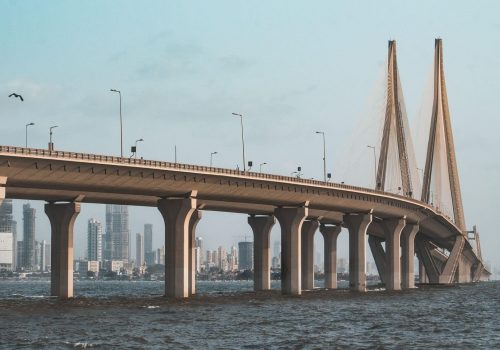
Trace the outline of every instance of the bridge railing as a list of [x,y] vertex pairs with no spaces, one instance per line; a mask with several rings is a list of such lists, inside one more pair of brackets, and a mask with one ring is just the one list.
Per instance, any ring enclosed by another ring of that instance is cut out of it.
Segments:
[[132,165],[153,167],[158,168],[173,169],[202,172],[210,174],[224,174],[242,177],[248,177],[256,179],[263,179],[283,182],[287,182],[332,188],[359,191],[381,195],[379,194],[387,195],[422,206],[430,207],[453,223],[455,222],[447,215],[439,210],[439,208],[434,207],[415,199],[396,194],[363,187],[324,181],[272,174],[243,171],[230,169],[187,164],[171,162],[159,161],[103,155],[62,151],[10,146],[0,146],[0,153],[20,154],[22,155],[46,157],[60,159],[66,159],[88,161],[120,165]]

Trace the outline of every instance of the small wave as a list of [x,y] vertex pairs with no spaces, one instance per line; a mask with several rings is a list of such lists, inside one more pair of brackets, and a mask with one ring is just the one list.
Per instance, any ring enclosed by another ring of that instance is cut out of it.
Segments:
[[144,308],[151,309],[159,309],[160,307],[161,306],[153,305],[149,305],[147,306],[143,306]]
[[85,349],[94,347],[94,344],[85,342],[75,342],[77,343],[66,342],[66,344],[75,349]]
[[12,294],[11,293],[10,297],[14,298],[18,298],[35,299],[52,298],[56,298],[56,297],[48,295],[27,295],[16,293]]

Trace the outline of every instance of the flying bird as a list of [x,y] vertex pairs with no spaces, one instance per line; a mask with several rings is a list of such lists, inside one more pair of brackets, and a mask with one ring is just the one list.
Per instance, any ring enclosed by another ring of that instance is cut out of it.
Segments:
[[22,101],[24,101],[23,97],[21,95],[14,93],[13,93],[7,97],[11,97],[15,96],[13,97],[18,98]]

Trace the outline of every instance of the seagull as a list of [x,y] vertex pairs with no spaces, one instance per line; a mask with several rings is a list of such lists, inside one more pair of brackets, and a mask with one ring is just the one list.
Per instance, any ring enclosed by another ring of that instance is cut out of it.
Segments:
[[10,97],[15,96],[13,97],[18,98],[22,101],[24,101],[23,97],[21,95],[14,93],[13,93],[7,97]]

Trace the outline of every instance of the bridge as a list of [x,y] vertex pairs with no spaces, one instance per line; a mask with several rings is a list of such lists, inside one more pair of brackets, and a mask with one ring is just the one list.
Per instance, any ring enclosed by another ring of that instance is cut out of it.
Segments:
[[[248,214],[248,222],[254,234],[254,286],[257,291],[270,289],[270,230],[278,220],[281,230],[282,260],[281,290],[285,294],[300,295],[302,290],[314,288],[313,255],[313,237],[318,228],[324,239],[325,267],[325,289],[337,288],[336,273],[337,240],[342,228],[347,228],[349,236],[349,284],[352,291],[366,291],[366,244],[370,247],[382,281],[388,291],[415,288],[414,255],[418,257],[420,264],[420,283],[445,284],[475,282],[489,277],[478,248],[479,237],[474,229],[476,245],[471,244],[465,224],[443,69],[441,39],[436,39],[434,101],[421,197],[417,198],[414,160],[397,66],[395,41],[389,41],[386,111],[374,189],[292,177],[193,165],[100,155],[7,146],[0,146],[0,203],[4,198],[46,201],[45,211],[50,221],[52,250],[51,294],[63,298],[73,297],[73,225],[83,203],[103,203],[157,207],[165,221],[165,295],[183,299],[196,293],[195,273],[195,231],[203,211],[218,211]],[[392,193],[385,190],[390,174],[389,169],[396,169],[400,193]],[[453,207],[451,214],[440,209],[435,198],[451,196]],[[396,164],[391,164],[391,151],[398,156]],[[447,186],[443,189],[443,180],[447,180]]]

